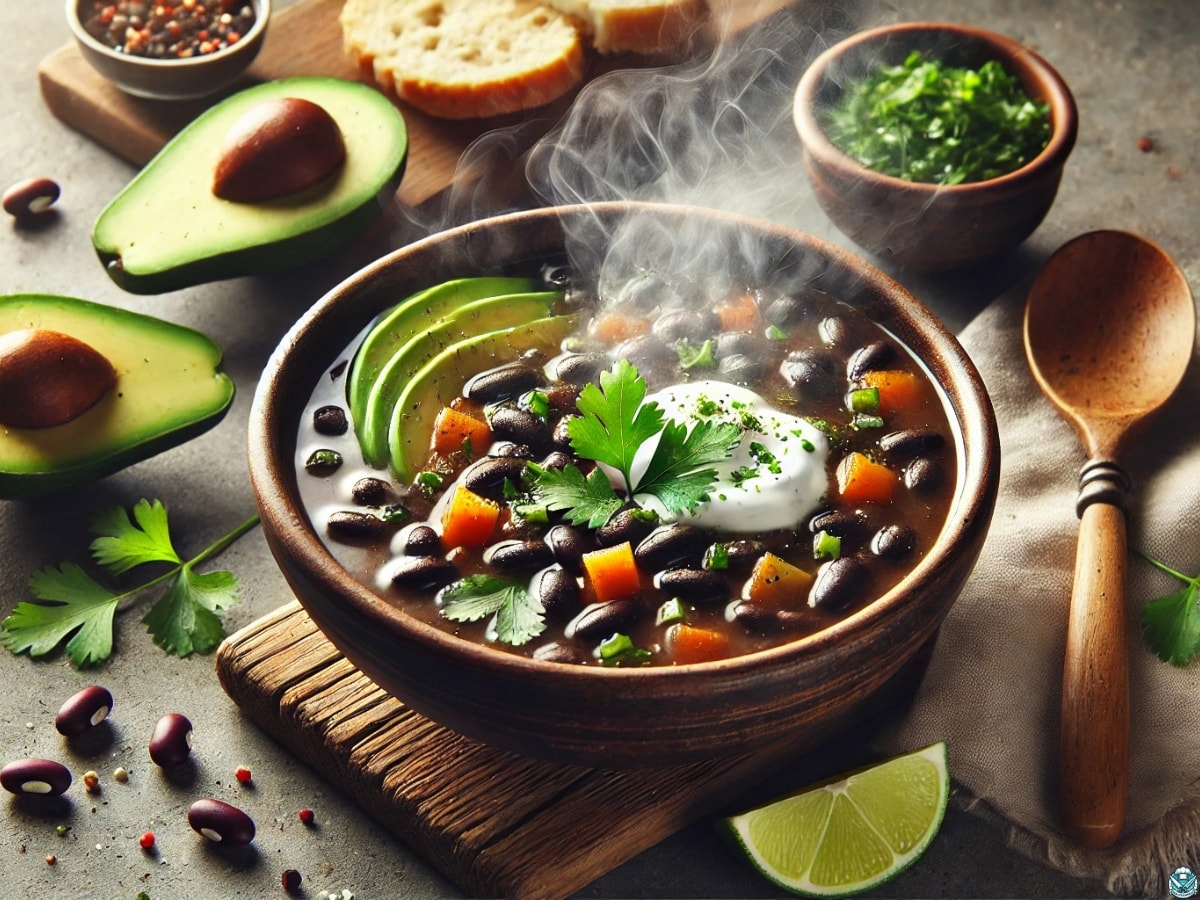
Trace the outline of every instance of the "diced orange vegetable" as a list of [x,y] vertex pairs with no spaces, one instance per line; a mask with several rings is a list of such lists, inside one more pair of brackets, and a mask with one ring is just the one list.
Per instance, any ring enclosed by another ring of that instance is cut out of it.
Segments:
[[477,548],[484,546],[491,538],[496,527],[500,512],[500,505],[477,494],[458,484],[444,510],[442,518],[442,543],[447,550],[458,547]]
[[759,322],[759,314],[757,304],[753,296],[749,294],[743,294],[736,299],[717,305],[714,310],[720,324],[720,330],[727,332],[733,331],[741,332],[758,330]]
[[880,411],[883,415],[913,408],[919,403],[920,397],[919,381],[914,373],[902,370],[874,370],[863,374],[862,381],[865,387],[875,387],[879,390]]
[[684,623],[677,623],[669,628],[666,637],[666,642],[676,663],[681,664],[704,662],[724,658],[730,655],[730,641],[728,635],[714,630]]
[[770,607],[793,605],[806,599],[814,579],[813,575],[768,551],[757,561],[743,589],[743,598]]
[[432,449],[442,454],[448,454],[462,451],[468,440],[472,454],[483,454],[492,443],[492,435],[488,424],[484,421],[449,407],[444,407],[439,413],[435,421],[432,443]]
[[590,327],[590,331],[593,337],[603,343],[611,346],[626,340],[646,334],[649,330],[650,324],[646,318],[634,317],[614,312],[601,314],[594,319]]
[[852,504],[878,503],[882,504],[890,502],[897,479],[897,474],[884,465],[873,461],[861,453],[855,451],[848,454],[839,464],[836,472],[839,494],[842,500]]
[[590,584],[599,602],[608,602],[632,596],[640,589],[640,574],[636,566],[630,542],[626,541],[618,545],[600,549],[583,554],[582,559],[585,575],[585,584]]

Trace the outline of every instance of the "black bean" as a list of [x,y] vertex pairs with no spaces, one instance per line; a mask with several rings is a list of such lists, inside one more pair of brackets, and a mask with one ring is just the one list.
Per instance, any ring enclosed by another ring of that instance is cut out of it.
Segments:
[[828,316],[820,321],[818,325],[818,333],[823,343],[830,347],[839,347],[845,344],[850,336],[850,329],[843,318],[836,316]]
[[694,568],[675,568],[659,572],[655,577],[654,584],[660,590],[672,596],[677,596],[687,602],[699,605],[712,604],[727,601],[730,595],[729,585],[723,576],[714,571]]
[[658,316],[651,328],[651,333],[661,340],[670,343],[685,339],[695,343],[701,343],[710,338],[718,331],[719,323],[715,313],[707,309],[678,309],[665,312]]
[[895,346],[889,342],[882,340],[878,340],[867,344],[859,349],[852,355],[847,364],[847,375],[852,381],[859,378],[869,371],[883,369],[892,362],[895,356]]
[[319,449],[312,452],[305,462],[305,469],[309,474],[319,477],[326,477],[336,472],[342,465],[343,459],[340,453],[331,449]]
[[515,487],[519,487],[526,467],[526,461],[518,457],[484,457],[468,465],[460,474],[460,482],[474,493],[492,500],[498,500],[503,497],[505,481],[509,482]]
[[677,370],[679,358],[672,346],[652,335],[642,335],[620,342],[609,354],[615,360],[625,359],[637,368],[644,378],[659,378]]
[[870,546],[871,552],[877,556],[892,562],[900,562],[911,556],[916,547],[917,537],[915,530],[909,526],[898,524],[890,524],[878,530],[872,538]]
[[537,370],[528,365],[520,363],[512,363],[478,373],[470,378],[463,387],[463,396],[479,403],[491,403],[516,397],[537,386],[540,380],[540,376]]
[[73,780],[70,770],[60,763],[46,759],[28,758],[10,762],[0,770],[0,786],[12,793],[57,796],[65,792],[70,786]]
[[677,299],[677,294],[670,284],[659,276],[648,274],[630,280],[623,285],[617,297],[617,302],[637,312],[648,313],[664,305],[669,305]]
[[578,654],[568,646],[555,642],[551,642],[542,645],[535,649],[531,655],[535,659],[545,661],[567,663],[576,663],[582,661]]
[[540,601],[547,616],[559,619],[563,619],[575,614],[578,608],[580,590],[576,577],[557,565],[544,569],[536,574],[530,582],[534,596]]
[[837,510],[827,510],[816,515],[809,521],[809,529],[814,534],[824,531],[830,534],[848,541],[859,540],[865,537],[869,526],[866,514],[858,510],[853,511]]
[[571,455],[560,450],[555,450],[548,454],[541,460],[540,465],[543,469],[552,470],[562,469],[569,465],[573,464],[575,460]]
[[388,531],[388,524],[377,516],[359,511],[343,510],[330,514],[326,523],[327,532],[334,539],[357,541],[375,541],[381,539]]
[[568,353],[554,359],[547,367],[548,374],[555,380],[573,385],[583,385],[596,380],[600,372],[608,367],[609,360],[603,353],[589,352],[587,353]]
[[349,428],[346,414],[342,407],[334,405],[324,405],[315,410],[313,416],[313,427],[321,435],[334,436],[345,434]]
[[778,621],[777,611],[746,600],[738,600],[733,603],[727,613],[727,617],[753,631],[766,634],[770,632],[777,627]]
[[441,556],[402,556],[394,560],[390,574],[391,583],[397,587],[418,590],[430,590],[442,587],[455,580],[459,575],[453,563]]
[[382,479],[373,477],[365,477],[356,481],[351,490],[351,497],[357,505],[371,507],[381,507],[396,500],[396,496],[390,484]]
[[841,610],[860,598],[859,594],[866,581],[867,569],[860,559],[852,556],[844,556],[823,564],[819,567],[815,581],[811,589],[808,601],[809,606],[824,610]]
[[497,458],[515,458],[532,460],[534,455],[531,449],[523,444],[507,440],[494,441],[488,448],[487,456]]
[[657,525],[657,517],[637,507],[628,507],[618,511],[606,523],[596,530],[595,536],[597,544],[601,547],[615,546],[627,541],[634,547],[650,534]]
[[750,569],[767,550],[763,542],[751,539],[741,539],[711,545],[704,553],[704,564],[705,568],[741,571]]
[[926,457],[916,458],[906,466],[904,472],[904,483],[909,489],[922,493],[929,493],[937,490],[942,485],[944,478],[943,470],[940,464],[932,458]]
[[153,762],[160,767],[167,768],[181,765],[191,753],[193,728],[189,718],[179,713],[169,713],[162,716],[155,725],[149,744],[149,754]]
[[560,523],[550,528],[545,539],[553,552],[555,560],[569,572],[577,575],[582,572],[582,555],[596,548],[592,540],[576,527]]
[[743,355],[753,357],[768,357],[774,353],[776,346],[773,342],[762,336],[751,332],[723,332],[717,338],[715,350],[718,358],[733,355]]
[[551,437],[553,445],[558,449],[564,451],[571,451],[571,440],[569,431],[571,422],[582,417],[578,415],[572,414],[568,414],[561,417],[553,428]]
[[442,553],[442,546],[440,536],[435,529],[427,525],[418,524],[411,527],[405,535],[404,552],[410,555],[419,557],[428,556],[436,556]]
[[734,354],[719,357],[718,366],[718,372],[723,379],[732,383],[746,385],[753,384],[760,381],[770,372],[773,362],[769,357],[753,357],[741,354]]
[[188,822],[193,829],[211,841],[237,847],[246,846],[255,839],[255,824],[249,815],[237,807],[223,801],[211,798],[203,798],[196,801],[190,806],[187,814]]
[[554,560],[554,552],[544,541],[512,539],[499,542],[489,547],[484,554],[484,562],[497,569],[508,571],[535,571],[551,564]]
[[807,388],[809,396],[814,396],[817,391],[826,389],[830,386],[839,384],[839,367],[833,353],[820,348],[807,348],[794,351],[786,356],[780,366],[780,373],[790,386],[797,388]]
[[699,563],[709,542],[708,535],[702,529],[686,524],[671,524],[658,527],[637,544],[634,550],[634,556],[637,563],[644,571],[655,572],[685,563]]
[[643,605],[632,598],[589,605],[565,627],[564,633],[568,638],[577,637],[587,640],[607,637],[636,621],[643,611]]
[[786,295],[775,299],[763,307],[763,318],[769,324],[781,327],[796,324],[809,319],[816,312],[816,306],[812,296]]
[[55,719],[55,728],[64,736],[71,737],[81,734],[106,719],[113,707],[113,696],[107,688],[97,685],[90,685],[83,688],[70,697],[60,708]]
[[511,407],[500,407],[492,410],[489,421],[493,434],[502,439],[525,445],[536,454],[541,454],[550,449],[551,434],[549,426],[540,418],[531,412]]
[[945,441],[944,437],[940,432],[929,429],[906,429],[887,433],[878,439],[879,449],[892,459],[901,460],[912,459],[929,453],[942,447]]

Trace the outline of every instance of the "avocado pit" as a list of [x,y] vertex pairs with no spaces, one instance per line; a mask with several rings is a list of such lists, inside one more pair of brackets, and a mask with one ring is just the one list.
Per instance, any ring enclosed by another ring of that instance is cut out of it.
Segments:
[[299,97],[281,97],[265,101],[251,108],[233,123],[220,146],[212,187],[213,194],[221,199],[241,203],[262,202],[295,194],[318,185],[345,164],[346,150],[341,131],[333,117],[321,105]]
[[85,342],[62,332],[45,329],[24,329],[0,335],[0,424],[15,428],[40,429],[61,425],[79,417],[98,402],[117,383],[117,372],[107,358]]

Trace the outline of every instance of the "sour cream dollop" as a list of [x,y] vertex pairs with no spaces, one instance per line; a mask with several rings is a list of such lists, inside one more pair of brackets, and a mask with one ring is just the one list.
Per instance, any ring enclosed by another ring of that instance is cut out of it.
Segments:
[[[826,464],[829,446],[824,434],[808,421],[773,408],[762,396],[744,387],[716,381],[700,381],[672,386],[646,396],[645,402],[656,402],[668,419],[691,428],[699,421],[736,424],[742,430],[741,439],[729,459],[713,465],[719,476],[709,492],[710,499],[688,513],[669,515],[656,498],[645,494],[634,497],[643,507],[655,510],[666,521],[680,520],[719,531],[744,533],[797,527],[804,522],[819,505],[827,489]],[[635,457],[631,473],[636,483],[657,446],[657,437],[647,440]]]

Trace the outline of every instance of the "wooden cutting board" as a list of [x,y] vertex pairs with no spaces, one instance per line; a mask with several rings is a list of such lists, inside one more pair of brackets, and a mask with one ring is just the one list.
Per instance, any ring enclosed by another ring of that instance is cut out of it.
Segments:
[[[125,94],[100,75],[87,63],[73,42],[48,55],[39,66],[39,82],[46,105],[57,118],[132,163],[142,166],[178,131],[221,96],[191,101],[162,101],[142,99]],[[229,89],[228,94],[251,83],[301,75],[325,75],[357,80],[361,76],[344,51],[338,16],[344,0],[304,0],[274,13],[261,52],[243,80]],[[409,131],[409,158],[398,196],[405,203],[416,207],[447,188],[452,182],[460,155],[478,136],[502,124],[513,124],[520,119],[455,121],[435,119],[399,102]],[[714,12],[707,39],[716,39],[718,30],[736,35],[798,0],[712,0]],[[587,75],[589,79],[614,68],[652,65],[663,61],[636,57],[591,58]],[[550,123],[566,109],[572,97],[565,97],[559,103],[531,114]]]

